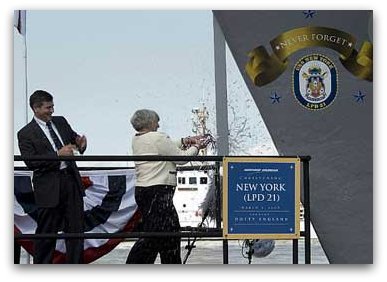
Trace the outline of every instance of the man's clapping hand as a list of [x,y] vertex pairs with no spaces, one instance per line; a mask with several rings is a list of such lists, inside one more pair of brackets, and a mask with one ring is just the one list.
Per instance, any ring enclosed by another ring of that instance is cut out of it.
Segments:
[[59,149],[57,153],[58,155],[59,156],[72,156],[75,154],[73,153],[76,148],[76,146],[71,144],[70,144],[63,146],[60,150]]

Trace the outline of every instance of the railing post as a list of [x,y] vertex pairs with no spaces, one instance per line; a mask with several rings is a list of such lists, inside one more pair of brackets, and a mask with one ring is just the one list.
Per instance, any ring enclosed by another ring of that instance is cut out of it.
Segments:
[[293,256],[293,260],[292,263],[294,264],[298,264],[298,239],[293,239],[292,241],[293,245],[292,243]]
[[221,215],[221,200],[220,173],[220,164],[217,160],[217,162],[215,162],[215,170],[214,174],[215,178],[215,196],[216,212],[215,216],[216,222],[216,226],[217,228],[221,228],[221,220],[222,222]]
[[14,264],[20,264],[21,247],[17,242],[18,241],[14,240]]
[[227,264],[229,263],[228,258],[228,241],[227,239],[223,239],[223,264]]
[[304,214],[305,236],[305,264],[311,264],[311,244],[310,223],[310,194],[309,165],[309,158],[303,160],[303,167],[304,199]]

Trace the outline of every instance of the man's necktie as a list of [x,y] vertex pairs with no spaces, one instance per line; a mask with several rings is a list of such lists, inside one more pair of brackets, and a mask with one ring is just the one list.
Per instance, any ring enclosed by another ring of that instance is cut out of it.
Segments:
[[54,142],[56,149],[59,150],[63,147],[63,145],[60,140],[58,136],[53,129],[51,122],[52,121],[48,121],[46,124],[49,130],[50,135]]
[[[58,136],[55,132],[52,127],[52,125],[51,121],[47,121],[46,124],[49,130],[49,132],[54,142],[55,146],[56,147],[58,151],[63,147],[63,145],[60,140]],[[71,167],[71,161],[65,161],[65,163],[67,167]]]

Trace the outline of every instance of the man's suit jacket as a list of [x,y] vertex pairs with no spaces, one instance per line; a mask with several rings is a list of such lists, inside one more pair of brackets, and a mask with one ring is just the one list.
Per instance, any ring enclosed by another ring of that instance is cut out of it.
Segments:
[[[59,202],[60,180],[60,161],[25,161],[28,168],[33,171],[33,185],[36,204],[41,207],[55,207]],[[32,119],[33,120],[29,123],[18,132],[18,142],[20,151],[22,157],[37,156],[58,156],[45,134],[36,121]],[[75,144],[75,139],[78,135],[72,129],[64,117],[56,116],[51,118],[57,129],[65,145],[70,144]],[[79,190],[82,196],[84,195],[81,179],[78,169],[76,166],[75,162],[69,162],[69,168],[73,173],[79,186]]]

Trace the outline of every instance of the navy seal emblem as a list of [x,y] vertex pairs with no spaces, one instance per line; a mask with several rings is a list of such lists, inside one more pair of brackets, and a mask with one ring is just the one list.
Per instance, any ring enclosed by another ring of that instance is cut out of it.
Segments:
[[306,108],[312,110],[319,110],[328,107],[335,99],[337,92],[337,71],[333,62],[327,56],[319,54],[312,54],[302,57],[296,64],[293,73],[293,92],[297,100]]

